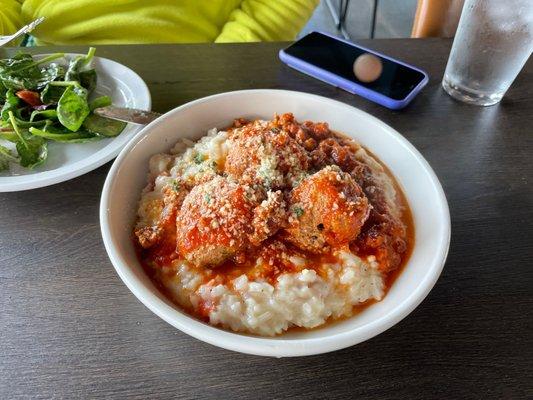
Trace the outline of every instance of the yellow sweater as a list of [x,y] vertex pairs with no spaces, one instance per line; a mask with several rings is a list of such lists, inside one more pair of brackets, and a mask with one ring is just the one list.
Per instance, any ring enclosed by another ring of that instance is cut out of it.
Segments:
[[43,15],[47,19],[32,33],[36,38],[38,44],[89,44],[132,43],[225,42],[292,40],[307,21],[319,0],[0,0],[0,36],[12,33],[21,26]]

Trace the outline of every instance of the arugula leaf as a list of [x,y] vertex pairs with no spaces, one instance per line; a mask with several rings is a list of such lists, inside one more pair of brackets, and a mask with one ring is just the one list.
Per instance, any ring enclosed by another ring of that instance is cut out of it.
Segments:
[[57,103],[63,94],[65,90],[65,87],[47,84],[41,93],[40,97],[43,104],[57,104]]
[[88,131],[101,136],[110,137],[114,137],[119,135],[123,131],[127,124],[126,122],[119,121],[99,116],[100,115],[90,114],[83,123],[83,127],[88,130]]
[[13,128],[19,139],[16,143],[16,147],[20,160],[20,165],[31,169],[43,163],[47,157],[47,144],[45,139],[35,136],[24,137],[19,130],[13,112],[9,110],[9,119]]
[[8,121],[9,119],[9,114],[7,113],[11,112],[9,111],[16,112],[18,107],[20,103],[20,100],[11,89],[6,92],[6,99],[1,111],[0,112],[0,118],[4,121]]
[[7,87],[6,89],[2,82],[0,79],[0,103],[3,103],[5,101],[6,97]]
[[79,70],[83,61],[83,57],[81,55],[70,61],[67,71],[65,75],[65,81],[79,81]]
[[112,104],[112,99],[108,96],[101,96],[97,98],[96,98],[89,103],[89,107],[91,111],[95,110],[97,108],[109,106]]
[[68,86],[58,102],[57,111],[58,118],[62,125],[74,132],[80,128],[83,122],[90,112],[87,100],[87,90],[82,87],[77,85]]
[[[17,65],[11,68],[12,71],[17,72],[21,72],[25,70],[30,69],[37,66],[41,64],[47,63],[56,59],[63,57],[65,53],[55,53],[41,59],[35,62],[30,54],[22,53],[18,53],[18,57],[24,65]],[[13,59],[17,60],[17,55]],[[30,59],[30,63],[26,62]]]
[[20,119],[16,117],[15,116],[15,120],[19,128],[40,127],[46,126],[46,125],[51,123],[53,121],[47,120],[32,121],[32,122]]
[[[24,88],[24,79],[22,76],[15,74],[18,69],[32,65],[33,59],[31,55],[22,53],[20,53],[9,59],[0,60],[0,82],[2,82],[3,86],[9,89],[19,90]],[[35,74],[35,71],[30,71],[27,75]]]
[[16,76],[8,74],[0,74],[0,80],[5,87],[9,89],[17,91],[18,90],[30,89],[34,89],[34,88],[30,81],[26,79]]
[[33,58],[30,54],[19,52],[14,56],[10,58],[6,59],[0,59],[0,73],[6,70],[10,70],[14,69],[19,66],[28,64],[28,62],[32,62]]
[[86,56],[78,56],[70,61],[65,77],[65,81],[76,81],[80,82],[80,73],[81,69],[91,61],[94,56],[95,52],[95,48],[91,47],[88,52]]
[[56,63],[52,63],[47,66],[41,69],[41,78],[37,80],[36,87],[37,85],[37,89],[41,89],[47,86],[51,82],[57,79],[61,79],[65,75],[65,71],[63,67]]
[[42,164],[46,160],[47,156],[47,143],[43,138],[37,137],[32,137],[25,139],[25,142],[20,141],[16,143],[16,148],[18,153],[20,157],[20,165],[24,167],[32,169],[37,166]]
[[67,130],[61,130],[60,128],[56,128],[52,126],[48,126],[43,130],[32,127],[29,128],[29,132],[33,135],[39,137],[51,140],[60,142],[81,143],[102,139],[100,137],[88,131],[80,130],[76,132],[72,132]]
[[0,131],[0,139],[6,140],[13,143],[16,143],[19,139],[18,135],[13,131],[9,131],[5,132],[6,131]]
[[79,79],[81,86],[87,89],[88,93],[92,93],[96,87],[97,85],[97,75],[95,69],[91,69],[89,70],[80,72],[79,75]]
[[36,117],[38,117],[44,119],[57,119],[57,110],[53,109],[49,109],[45,110],[37,110],[32,112],[30,118],[29,122],[33,122]]
[[39,65],[53,60],[63,56],[63,53],[56,53],[37,61],[36,62],[30,54],[21,53],[10,59],[0,60],[0,80],[6,88],[14,90],[35,90],[41,88],[58,77],[62,70],[57,64],[51,65],[42,70],[38,67]]
[[13,162],[17,163],[19,161],[17,157],[7,148],[1,145],[0,146],[0,171],[7,170],[9,169],[9,162]]

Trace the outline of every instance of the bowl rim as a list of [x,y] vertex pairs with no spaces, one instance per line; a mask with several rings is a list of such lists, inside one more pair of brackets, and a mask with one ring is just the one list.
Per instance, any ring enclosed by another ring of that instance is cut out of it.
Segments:
[[[218,347],[243,353],[265,356],[282,357],[300,356],[320,354],[345,348],[367,340],[392,327],[414,310],[425,298],[438,280],[444,266],[449,249],[451,234],[451,223],[448,204],[442,187],[434,171],[422,155],[409,141],[393,128],[377,118],[357,108],[342,102],[317,95],[303,92],[275,89],[254,89],[226,92],[212,95],[188,102],[169,111],[139,131],[121,151],[109,171],[102,190],[99,214],[102,238],[109,257],[119,276],[136,298],[162,319],[176,328],[193,337]],[[183,312],[179,311],[165,303],[143,284],[127,264],[118,251],[111,233],[108,217],[108,207],[112,186],[114,185],[119,168],[132,149],[148,132],[164,123],[172,115],[184,110],[221,97],[239,96],[245,94],[271,94],[308,97],[327,102],[349,109],[371,120],[395,136],[422,166],[438,196],[439,204],[439,219],[442,223],[439,234],[438,250],[428,262],[428,272],[413,292],[383,316],[367,324],[344,332],[322,337],[292,339],[257,337],[224,330],[199,321]]]

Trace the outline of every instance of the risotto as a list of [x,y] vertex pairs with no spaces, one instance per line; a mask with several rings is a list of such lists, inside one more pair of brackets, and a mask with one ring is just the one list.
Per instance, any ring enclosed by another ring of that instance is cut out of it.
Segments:
[[134,234],[140,258],[148,274],[165,295],[190,314],[211,324],[239,332],[268,336],[280,334],[293,327],[314,328],[327,322],[351,316],[373,302],[382,299],[393,280],[408,258],[414,235],[409,209],[402,192],[387,169],[360,144],[329,129],[327,123],[297,122],[291,114],[284,114],[269,121],[236,119],[231,127],[222,131],[212,129],[196,143],[182,139],[166,154],[156,154],[150,159],[148,183],[141,196]]

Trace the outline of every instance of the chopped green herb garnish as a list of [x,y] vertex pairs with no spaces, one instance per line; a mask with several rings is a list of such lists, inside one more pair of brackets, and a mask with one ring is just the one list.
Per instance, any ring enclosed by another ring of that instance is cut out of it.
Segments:
[[204,156],[202,155],[203,154],[197,153],[194,158],[194,162],[197,164],[201,164],[204,160]]
[[210,203],[211,199],[211,195],[207,193],[208,194],[205,194],[204,198],[207,203]]
[[180,183],[177,179],[173,181],[172,186],[172,187],[175,192],[179,192],[181,187]]
[[295,214],[298,218],[301,217],[304,213],[304,209],[298,206],[297,206],[293,209]]

